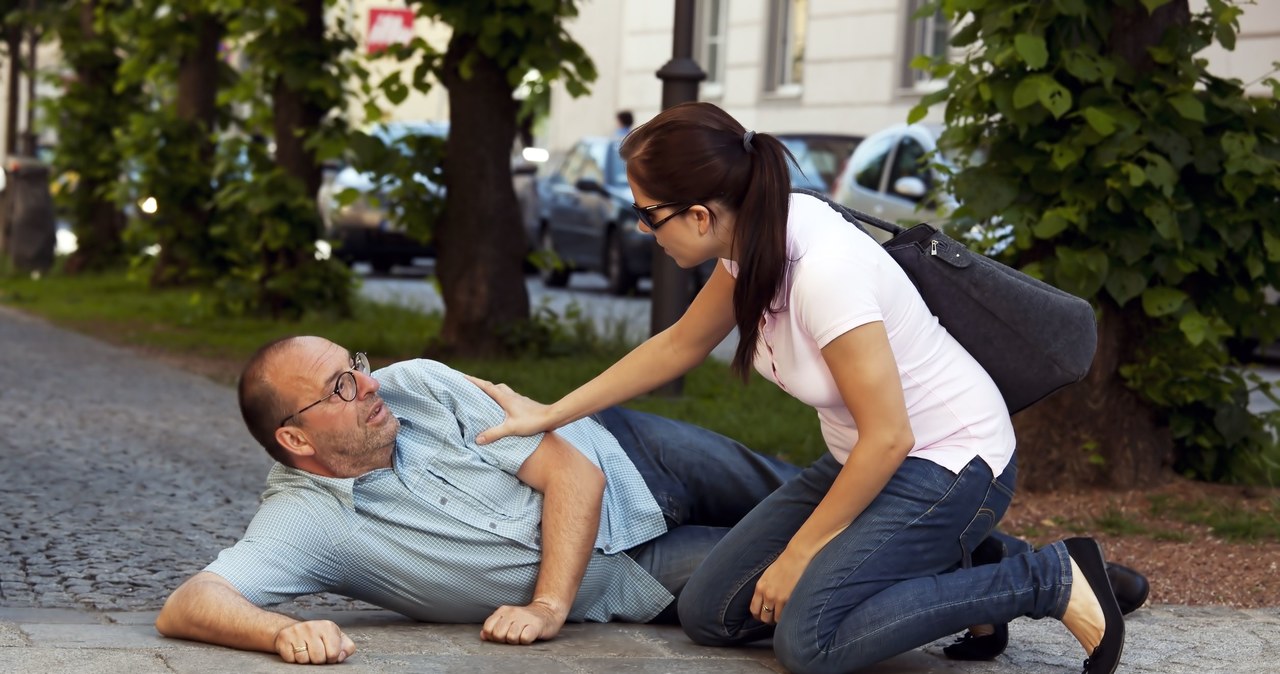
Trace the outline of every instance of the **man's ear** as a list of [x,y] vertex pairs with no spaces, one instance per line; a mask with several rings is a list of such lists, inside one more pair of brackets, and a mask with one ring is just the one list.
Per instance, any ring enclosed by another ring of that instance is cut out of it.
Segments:
[[290,453],[300,457],[314,455],[315,449],[305,431],[295,426],[285,426],[276,429],[275,437],[280,446]]

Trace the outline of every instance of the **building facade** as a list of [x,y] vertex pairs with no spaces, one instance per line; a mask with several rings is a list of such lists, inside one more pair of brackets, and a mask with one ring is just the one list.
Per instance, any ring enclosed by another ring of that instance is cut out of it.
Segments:
[[[937,85],[909,64],[918,55],[944,53],[950,28],[934,17],[914,18],[925,0],[697,0],[694,56],[708,76],[700,88],[700,99],[719,104],[749,128],[775,132],[821,132],[865,135],[903,120],[922,95]],[[551,148],[567,147],[581,134],[607,134],[613,129],[616,110],[632,110],[639,124],[660,111],[661,83],[654,73],[671,58],[675,3],[646,0],[595,0],[580,4],[580,15],[568,28],[595,61],[599,75],[590,95],[574,99],[559,87],[553,95],[552,112],[540,142]],[[1206,52],[1214,73],[1252,83],[1269,74],[1280,59],[1280,1],[1263,0],[1245,7],[1235,51],[1215,46]],[[1270,90],[1255,82],[1250,91],[1270,96]],[[1208,0],[1191,0],[1192,11],[1201,11]],[[940,122],[942,110],[936,105],[928,119]]]

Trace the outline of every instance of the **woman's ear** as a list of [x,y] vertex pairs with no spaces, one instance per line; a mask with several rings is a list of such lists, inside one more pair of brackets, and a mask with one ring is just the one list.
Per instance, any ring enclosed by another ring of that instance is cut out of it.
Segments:
[[690,211],[694,218],[699,235],[705,235],[711,231],[713,220],[711,211],[705,206],[699,204],[692,207]]

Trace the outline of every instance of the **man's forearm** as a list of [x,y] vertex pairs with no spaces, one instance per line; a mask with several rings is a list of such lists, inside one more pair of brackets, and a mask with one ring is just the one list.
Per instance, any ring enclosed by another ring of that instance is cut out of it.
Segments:
[[227,646],[244,650],[275,652],[275,636],[282,629],[299,622],[293,618],[261,609],[246,600],[233,586],[216,574],[202,572],[184,583],[169,597],[156,621],[156,628],[163,636],[180,638]]
[[604,477],[597,468],[583,457],[584,466],[579,465],[555,475],[544,493],[542,529],[542,558],[538,578],[535,586],[533,603],[542,603],[553,609],[561,621],[567,618],[591,557],[599,527],[601,506],[604,488]]
[[532,604],[540,604],[552,610],[561,622],[567,617],[590,559],[598,531],[605,483],[604,473],[559,434],[551,432],[545,434],[539,448],[526,461],[517,474],[519,478],[543,494],[542,533],[542,558]]

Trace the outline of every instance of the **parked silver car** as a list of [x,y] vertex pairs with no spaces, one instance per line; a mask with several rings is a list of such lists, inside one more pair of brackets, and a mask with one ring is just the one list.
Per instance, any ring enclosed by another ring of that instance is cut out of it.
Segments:
[[[943,214],[954,210],[955,202],[948,195],[931,195],[938,178],[930,164],[930,155],[936,148],[941,126],[920,124],[911,125],[899,124],[870,135],[858,145],[836,181],[833,198],[841,204],[888,221],[906,225],[922,222],[941,224]],[[873,236],[883,242],[889,238],[886,232],[872,228]]]
[[[322,184],[317,200],[327,239],[335,245],[334,255],[346,262],[367,261],[378,273],[386,273],[395,265],[411,265],[416,258],[434,257],[434,246],[408,234],[393,215],[396,206],[390,196],[397,188],[394,179],[382,177],[371,171],[363,171],[352,165],[344,165]],[[388,122],[372,126],[369,135],[404,153],[410,152],[406,137],[418,135],[443,139],[448,135],[448,122]],[[429,199],[442,199],[444,190],[437,177],[420,174],[414,176]]]

